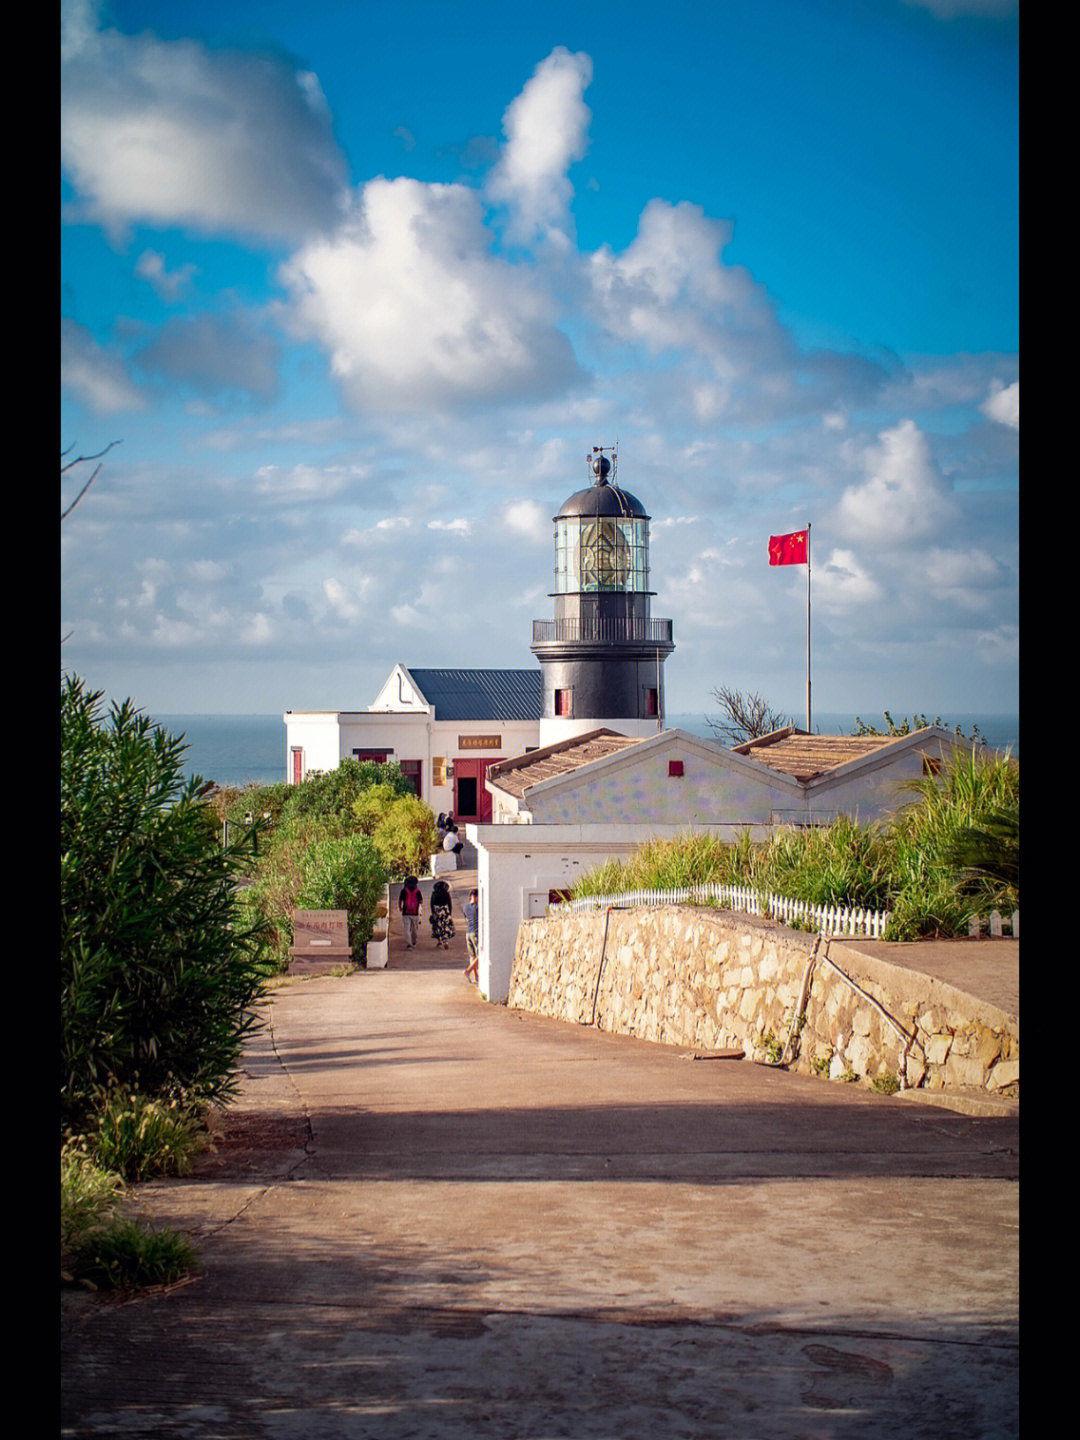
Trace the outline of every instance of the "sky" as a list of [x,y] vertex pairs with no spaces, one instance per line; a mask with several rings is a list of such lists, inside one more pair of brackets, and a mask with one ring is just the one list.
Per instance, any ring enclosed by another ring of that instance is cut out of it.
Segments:
[[[61,665],[96,689],[164,714],[367,708],[392,666],[532,667],[531,620],[552,615],[553,514],[586,483],[591,447],[618,445],[618,480],[651,514],[652,614],[673,619],[676,650],[665,665],[668,713],[710,711],[716,686],[752,690],[798,714],[805,691],[806,568],[768,566],[768,536],[811,526],[813,695],[817,712],[997,713],[1018,711],[1018,8],[1007,0],[550,0],[545,4],[244,0],[73,0],[63,6],[61,160],[62,463],[108,450],[92,486],[62,522]],[[89,459],[61,474],[62,511],[98,464]]]

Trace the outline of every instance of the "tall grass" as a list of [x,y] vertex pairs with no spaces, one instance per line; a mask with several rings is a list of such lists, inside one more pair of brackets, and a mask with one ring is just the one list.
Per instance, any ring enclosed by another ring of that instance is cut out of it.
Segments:
[[972,915],[992,907],[1012,909],[1019,905],[1019,769],[1009,757],[986,758],[974,749],[958,753],[940,776],[927,776],[908,785],[909,801],[893,817],[875,825],[864,825],[844,816],[823,827],[778,829],[766,842],[753,844],[745,831],[731,844],[697,833],[672,841],[649,841],[625,861],[609,861],[582,877],[573,893],[581,897],[645,889],[681,888],[708,883],[743,885],[815,905],[842,905],[890,910],[889,938],[964,934]]

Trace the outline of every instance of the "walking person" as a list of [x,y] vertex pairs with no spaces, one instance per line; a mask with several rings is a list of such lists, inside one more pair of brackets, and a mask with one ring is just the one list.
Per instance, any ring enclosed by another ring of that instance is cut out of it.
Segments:
[[477,889],[472,889],[463,910],[466,924],[466,939],[468,955],[468,963],[464,970],[465,978],[471,983],[478,984],[478,917],[479,913]]
[[417,943],[419,918],[423,905],[423,897],[417,878],[413,875],[407,875],[397,903],[403,919],[403,927],[407,950],[415,948]]
[[433,887],[430,902],[430,911],[433,936],[438,949],[449,950],[449,940],[454,936],[454,928],[452,916],[452,896],[447,882],[438,879]]

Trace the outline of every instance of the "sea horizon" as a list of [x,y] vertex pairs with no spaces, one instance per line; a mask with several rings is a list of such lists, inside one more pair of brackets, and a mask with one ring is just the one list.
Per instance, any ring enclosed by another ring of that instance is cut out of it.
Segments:
[[[184,758],[184,778],[196,775],[222,786],[237,787],[252,783],[262,785],[283,782],[286,778],[285,728],[281,712],[240,714],[154,714],[154,722],[173,734],[183,734],[187,747]],[[954,712],[940,717],[949,730],[958,725],[966,735],[975,728],[989,746],[1019,756],[1019,717],[1018,713]],[[884,715],[867,710],[855,712],[822,712],[814,717],[814,733],[854,734],[858,717],[867,725],[884,726]],[[665,728],[679,728],[708,739],[714,738],[705,713],[679,712],[667,716]]]

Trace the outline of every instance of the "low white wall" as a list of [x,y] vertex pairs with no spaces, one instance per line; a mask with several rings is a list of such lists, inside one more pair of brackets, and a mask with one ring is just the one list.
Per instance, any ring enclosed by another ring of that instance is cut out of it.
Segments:
[[523,921],[546,913],[548,891],[572,889],[584,873],[611,858],[625,859],[650,838],[673,839],[693,831],[732,841],[746,828],[754,839],[764,838],[769,827],[749,826],[741,822],[718,825],[487,825],[466,825],[466,835],[476,848],[480,906],[480,942],[479,989],[484,998],[499,1004],[507,1001],[519,928]]

